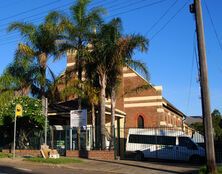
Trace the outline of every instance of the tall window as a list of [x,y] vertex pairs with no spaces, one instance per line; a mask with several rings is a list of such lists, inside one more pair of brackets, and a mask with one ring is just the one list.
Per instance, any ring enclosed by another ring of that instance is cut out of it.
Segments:
[[139,116],[137,120],[137,127],[140,128],[144,128],[144,120],[142,116]]

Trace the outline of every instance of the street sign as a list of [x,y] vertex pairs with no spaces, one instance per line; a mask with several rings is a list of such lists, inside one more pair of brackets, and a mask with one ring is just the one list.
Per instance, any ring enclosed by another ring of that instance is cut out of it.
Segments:
[[22,105],[18,104],[17,103],[15,109],[15,113],[14,128],[14,139],[13,143],[14,141],[13,146],[13,160],[15,158],[15,154],[16,140],[16,119],[17,117],[21,117],[23,114],[23,110]]
[[71,128],[76,127],[83,127],[87,126],[87,110],[85,109],[83,110],[71,110],[70,113],[70,126]]
[[16,106],[15,113],[16,117],[21,117],[23,113],[23,109],[22,105],[18,104]]

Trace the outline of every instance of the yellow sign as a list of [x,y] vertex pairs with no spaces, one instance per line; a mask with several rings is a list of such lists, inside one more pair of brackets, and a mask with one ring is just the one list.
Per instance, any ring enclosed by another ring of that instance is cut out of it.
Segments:
[[18,104],[17,103],[15,111],[16,113],[15,112],[16,116],[20,116],[21,117],[23,113],[23,110],[22,105]]

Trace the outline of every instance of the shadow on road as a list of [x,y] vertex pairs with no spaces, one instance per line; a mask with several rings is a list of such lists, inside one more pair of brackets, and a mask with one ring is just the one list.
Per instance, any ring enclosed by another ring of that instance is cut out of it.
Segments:
[[30,172],[22,170],[12,167],[8,166],[0,165],[0,174],[4,174],[2,173],[7,174],[29,174],[33,172]]
[[105,163],[109,163],[121,165],[125,166],[138,167],[140,168],[154,170],[164,172],[169,172],[173,174],[198,174],[198,167],[197,169],[189,170],[188,171],[184,173],[184,171],[179,172],[177,171],[171,170],[169,169],[159,168],[161,164],[167,166],[168,166],[184,167],[185,169],[186,165],[188,167],[191,167],[186,164],[187,165],[175,163],[174,164],[172,163],[164,163],[150,162],[151,165],[152,163],[157,165],[159,164],[160,165],[156,167],[144,166],[147,162],[140,162],[144,164],[142,165],[136,164],[126,163],[123,161],[124,162],[118,161],[110,161],[102,160],[92,159],[88,159],[88,160],[104,162]]

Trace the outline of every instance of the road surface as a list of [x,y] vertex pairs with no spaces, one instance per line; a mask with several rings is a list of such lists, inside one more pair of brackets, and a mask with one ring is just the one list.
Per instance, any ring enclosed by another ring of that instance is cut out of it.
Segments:
[[36,174],[130,174],[148,174],[146,173],[153,174],[196,174],[198,170],[199,166],[191,166],[188,164],[173,163],[149,162],[124,161],[108,161],[86,160],[82,163],[77,163],[62,165],[57,165],[43,164],[30,162],[22,161],[22,159],[0,159],[0,174],[31,174],[29,173]]

